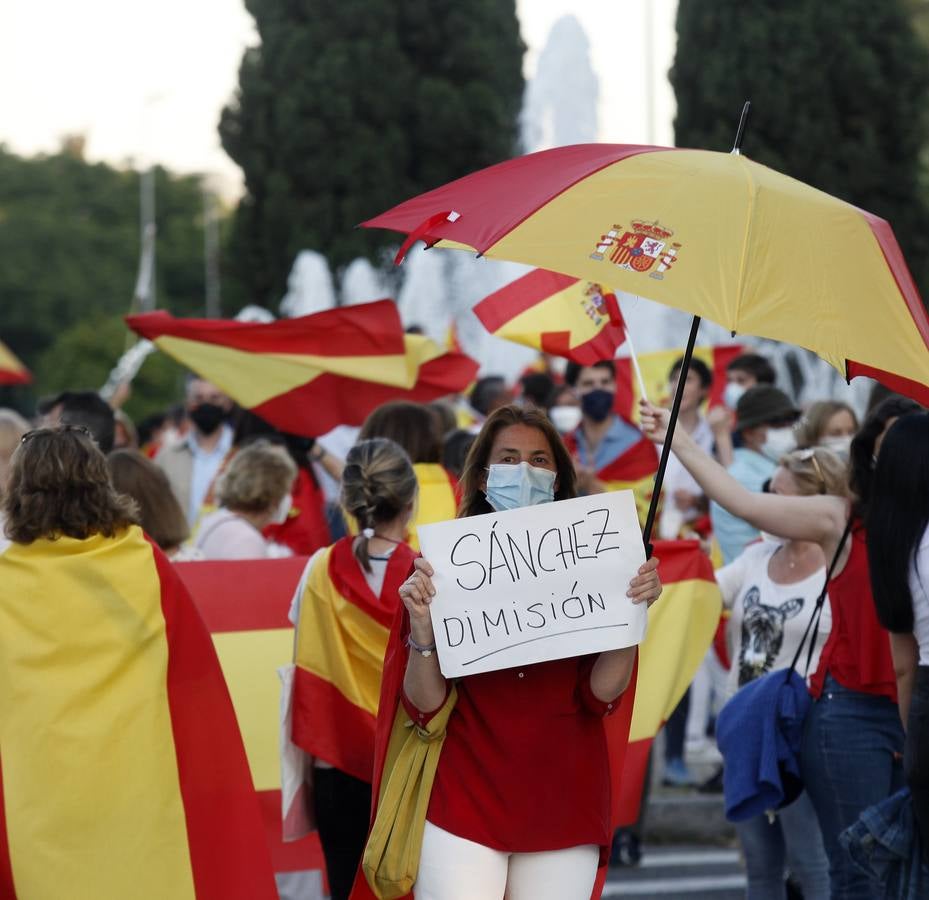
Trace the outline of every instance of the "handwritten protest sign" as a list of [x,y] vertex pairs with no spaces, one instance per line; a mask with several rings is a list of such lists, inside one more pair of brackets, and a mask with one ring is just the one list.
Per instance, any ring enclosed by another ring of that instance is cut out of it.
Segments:
[[626,597],[629,582],[645,558],[632,491],[619,491],[427,525],[418,528],[423,555],[433,565],[436,591],[431,613],[441,671],[447,678],[620,648],[639,643],[644,636],[647,620],[645,604],[635,605]]

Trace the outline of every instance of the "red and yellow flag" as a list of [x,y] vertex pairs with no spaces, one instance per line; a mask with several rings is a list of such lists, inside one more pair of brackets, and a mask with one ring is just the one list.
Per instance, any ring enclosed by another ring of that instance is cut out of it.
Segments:
[[175,359],[220,387],[235,401],[285,432],[315,437],[341,424],[360,425],[371,411],[387,401],[401,399],[423,402],[461,391],[474,380],[479,365],[462,353],[444,352],[427,337],[405,334],[395,304],[388,299],[269,323],[247,323],[224,320],[175,319],[163,311],[126,317],[129,327]]
[[[644,523],[652,497],[654,485],[654,477],[657,471],[659,459],[655,445],[643,436],[634,444],[612,461],[597,471],[596,476],[607,491],[633,490],[639,521]],[[565,444],[572,456],[577,456],[578,446],[575,434],[571,432],[564,437]]]
[[625,329],[616,296],[602,285],[580,280],[543,269],[535,269],[488,296],[474,307],[474,313],[489,332],[499,337],[586,365],[605,359],[612,359],[617,349],[625,340]]
[[23,364],[1,340],[0,342],[0,385],[21,384],[31,382],[32,376],[28,369]]
[[[668,378],[672,365],[684,355],[682,348],[644,353],[637,357],[649,399],[653,404],[670,406],[673,397],[669,390]],[[713,375],[713,381],[708,400],[709,407],[720,405],[725,388],[727,366],[735,358],[745,352],[745,346],[738,344],[695,347],[693,357],[706,363]],[[617,388],[614,408],[617,413],[635,424],[639,422],[639,403],[641,392],[630,357],[615,359]]]
[[623,760],[611,760],[614,782],[619,784],[619,791],[614,793],[614,826],[632,825],[638,818],[650,750],[654,737],[675,708],[692,680],[712,641],[718,624],[722,603],[709,558],[700,551],[698,541],[655,541],[653,554],[660,559],[659,572],[664,590],[659,601],[650,608],[647,635],[640,648],[636,691],[628,744]]
[[375,598],[351,550],[352,539],[345,537],[316,557],[304,587],[300,619],[295,641],[294,660],[296,664],[293,700],[293,742],[305,751],[366,782],[373,778],[375,730],[384,656],[391,624],[398,605],[398,589],[409,572],[416,554],[407,546],[400,543],[391,555],[380,596]]
[[282,888],[289,883],[296,884],[305,900],[322,900],[327,894],[324,883],[324,861],[316,833],[295,842],[283,842],[281,824],[281,777],[279,743],[280,683],[277,668],[291,664],[293,652],[293,629],[288,618],[289,608],[307,561],[304,556],[285,559],[181,563],[175,567],[189,590],[211,635],[234,706],[264,824],[264,843],[270,850],[272,865]]
[[275,898],[277,894],[249,770],[230,700],[208,635],[185,588],[167,559],[147,541],[137,526],[113,538],[39,540],[28,545],[13,544],[0,558],[0,669],[3,685],[0,695],[0,896],[7,898],[202,898]]

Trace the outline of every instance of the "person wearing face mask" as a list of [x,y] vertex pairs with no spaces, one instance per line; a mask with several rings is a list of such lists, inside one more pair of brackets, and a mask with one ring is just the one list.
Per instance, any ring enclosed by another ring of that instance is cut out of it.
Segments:
[[715,455],[722,464],[727,467],[732,464],[734,447],[741,446],[741,439],[738,433],[733,434],[734,415],[739,399],[750,388],[759,385],[775,385],[776,373],[768,359],[758,353],[746,353],[736,357],[729,362],[726,368],[726,383],[723,394],[723,405],[715,407],[707,414],[707,420],[712,430],[716,446]]
[[582,417],[579,427],[564,437],[565,444],[576,461],[579,494],[588,494],[615,490],[630,489],[634,490],[640,520],[644,521],[650,501],[653,478],[658,466],[658,454],[637,428],[614,411],[616,388],[615,366],[612,360],[602,360],[588,367],[570,361],[565,372],[565,382],[575,390],[580,402]]
[[853,436],[858,431],[859,423],[854,412],[846,403],[828,400],[815,402],[808,407],[797,424],[796,431],[797,447],[803,449],[816,446],[827,447],[847,462]]
[[[610,782],[603,719],[614,712],[632,674],[634,647],[469,676],[456,680],[457,700],[449,719],[428,806],[414,898],[424,900],[509,900],[590,900],[599,865],[607,860],[610,847]],[[570,455],[549,419],[538,411],[510,405],[495,411],[486,421],[471,450],[464,468],[459,518],[571,498],[576,495],[574,469]],[[439,672],[429,606],[435,591],[430,563],[418,558],[413,574],[399,588],[404,607],[394,626],[387,656],[402,673],[401,702],[413,722],[424,727],[444,704],[452,685]],[[654,558],[641,567],[627,590],[634,602],[653,602],[661,592]],[[393,720],[393,712],[382,696],[381,713]]]
[[[802,780],[817,815],[829,864],[830,896],[847,900],[866,900],[883,895],[882,885],[859,868],[838,841],[842,831],[855,823],[863,810],[881,802],[903,786],[903,730],[897,703],[897,678],[889,636],[878,620],[869,567],[869,535],[865,532],[879,480],[875,477],[875,459],[881,460],[883,436],[899,418],[923,411],[913,400],[897,396],[888,398],[870,414],[852,441],[847,473],[849,497],[826,494],[792,496],[748,491],[690,440],[685,431],[675,430],[672,449],[713,501],[753,526],[791,541],[818,544],[825,561],[836,560],[828,592],[833,625],[808,686],[814,700],[806,719],[800,755]],[[643,431],[658,443],[666,439],[668,413],[646,404],[642,408]]]
[[[759,492],[774,473],[779,459],[796,446],[792,425],[801,414],[784,393],[771,385],[758,385],[746,391],[740,398],[736,407],[736,431],[740,435],[742,445],[734,450],[733,461],[727,471],[738,483],[750,491]],[[748,544],[759,538],[759,530],[716,503],[711,503],[710,512],[714,534],[719,544],[724,563],[728,563],[737,557]]]
[[226,421],[232,409],[232,401],[216,387],[206,380],[193,376],[187,381],[186,396],[186,409],[190,427],[185,438],[177,444],[163,447],[154,460],[165,471],[175,495],[185,512],[189,525],[194,526],[201,514],[201,507],[213,481],[233,444],[233,431]]
[[291,490],[297,474],[297,467],[284,448],[259,439],[237,451],[217,481],[215,494],[221,507],[203,518],[194,545],[205,559],[244,559],[267,558],[273,555],[272,546],[261,533],[269,524],[285,522],[291,507]]

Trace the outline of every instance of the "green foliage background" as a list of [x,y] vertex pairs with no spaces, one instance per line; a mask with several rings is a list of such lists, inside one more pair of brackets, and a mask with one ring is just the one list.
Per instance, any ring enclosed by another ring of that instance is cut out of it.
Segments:
[[777,4],[763,0],[680,0],[677,15],[678,48],[670,77],[677,100],[675,135],[677,146],[730,150],[743,100],[752,100],[752,111],[743,146],[745,155],[890,220],[925,299],[929,294],[929,214],[927,202],[925,154],[929,141],[929,55],[926,41],[915,26],[925,26],[925,4],[898,0],[778,0]]
[[360,255],[379,263],[384,246],[397,241],[394,235],[355,228],[358,223],[415,194],[517,153],[517,123],[523,95],[522,57],[524,52],[513,0],[301,0],[246,0],[246,7],[255,18],[261,43],[242,58],[237,95],[221,115],[220,134],[224,148],[243,170],[247,192],[236,212],[226,258],[238,287],[234,298],[273,307],[285,292],[287,276],[299,249],[322,251],[336,271]]

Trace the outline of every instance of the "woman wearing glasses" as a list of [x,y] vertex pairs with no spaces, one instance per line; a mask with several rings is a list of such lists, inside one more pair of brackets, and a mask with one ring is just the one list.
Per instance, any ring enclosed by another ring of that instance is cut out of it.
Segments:
[[[897,703],[897,685],[888,635],[878,621],[871,589],[864,523],[872,497],[874,461],[880,452],[884,433],[899,418],[922,410],[914,401],[892,395],[872,412],[852,441],[848,471],[849,497],[824,493],[808,496],[752,493],[741,486],[680,429],[674,431],[673,448],[676,455],[711,499],[761,530],[784,538],[818,545],[826,562],[839,555],[829,590],[833,626],[809,684],[815,701],[806,720],[802,753],[803,779],[818,818],[828,859],[831,896],[845,900],[865,900],[881,894],[880,887],[856,867],[837,841],[840,833],[855,822],[862,811],[902,787],[903,777],[901,763],[904,739]],[[669,412],[642,403],[642,431],[658,444],[665,441]],[[851,523],[851,536],[845,540],[847,524]]]

